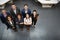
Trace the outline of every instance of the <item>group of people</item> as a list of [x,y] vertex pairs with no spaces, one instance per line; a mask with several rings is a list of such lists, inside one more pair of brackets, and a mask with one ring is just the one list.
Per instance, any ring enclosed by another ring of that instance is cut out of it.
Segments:
[[11,11],[10,9],[8,13],[6,10],[7,9],[2,9],[2,13],[0,14],[0,18],[3,24],[4,23],[7,27],[8,30],[9,28],[15,31],[17,31],[17,29],[16,25],[18,25],[18,26],[22,31],[24,27],[24,25],[29,32],[31,26],[35,28],[36,23],[39,15],[36,10],[32,10],[34,11],[32,13],[30,9],[29,9],[27,4],[25,4],[23,9],[21,10],[14,4],[11,5]]

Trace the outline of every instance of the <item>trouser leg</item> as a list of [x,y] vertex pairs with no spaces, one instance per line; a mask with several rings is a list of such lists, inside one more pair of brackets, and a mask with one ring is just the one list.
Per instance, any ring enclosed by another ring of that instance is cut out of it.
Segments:
[[36,25],[37,20],[34,20],[34,25]]
[[30,29],[30,25],[28,25],[27,28],[28,32]]
[[25,25],[22,24],[20,26],[19,24],[19,28],[21,29],[22,32],[23,30],[23,26]]

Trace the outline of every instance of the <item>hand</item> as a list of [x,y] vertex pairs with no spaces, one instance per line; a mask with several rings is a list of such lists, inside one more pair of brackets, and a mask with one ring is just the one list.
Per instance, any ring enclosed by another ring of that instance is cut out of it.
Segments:
[[18,22],[15,23],[18,24]]
[[14,26],[13,29],[15,28]]
[[24,24],[22,23],[24,22],[20,23],[20,24]]

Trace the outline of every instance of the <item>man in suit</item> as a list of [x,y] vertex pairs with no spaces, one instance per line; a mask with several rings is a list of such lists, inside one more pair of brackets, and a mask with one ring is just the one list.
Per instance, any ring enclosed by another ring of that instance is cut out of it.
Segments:
[[25,4],[24,7],[21,12],[22,12],[23,18],[25,17],[26,13],[30,15],[31,15],[31,10],[29,9],[27,4]]
[[14,3],[13,5],[12,3],[10,12],[13,18],[16,18],[16,14],[19,13],[20,13],[20,9],[18,9]]
[[0,18],[3,24],[4,23],[7,27],[7,30],[9,28],[6,18],[9,14],[10,15],[9,11],[8,13],[5,9],[3,9],[1,15],[0,13]]

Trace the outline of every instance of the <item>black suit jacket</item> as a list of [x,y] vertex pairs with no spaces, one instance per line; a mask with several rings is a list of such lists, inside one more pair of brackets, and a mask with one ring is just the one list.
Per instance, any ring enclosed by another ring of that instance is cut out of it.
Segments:
[[15,14],[13,10],[11,8],[10,12],[13,18],[16,18],[16,15],[18,13],[20,13],[20,9],[16,8],[16,14]]
[[9,21],[7,21],[9,28],[15,27],[16,29],[16,24],[14,20],[12,20],[12,26]]

